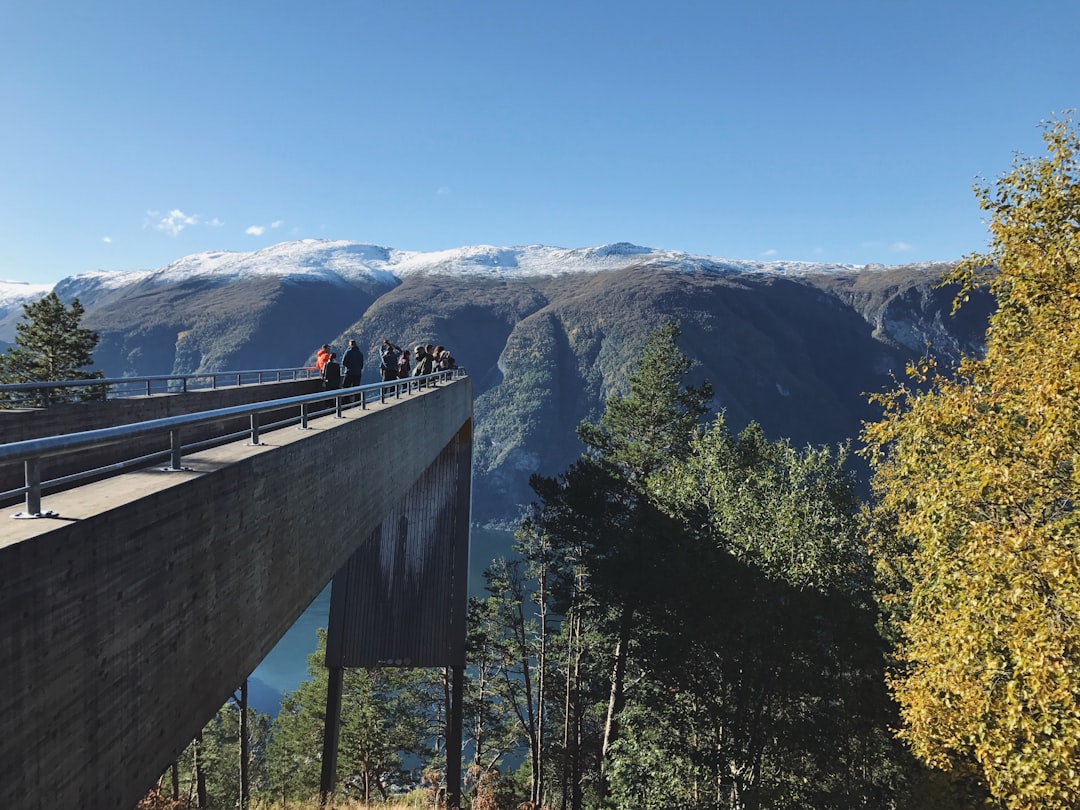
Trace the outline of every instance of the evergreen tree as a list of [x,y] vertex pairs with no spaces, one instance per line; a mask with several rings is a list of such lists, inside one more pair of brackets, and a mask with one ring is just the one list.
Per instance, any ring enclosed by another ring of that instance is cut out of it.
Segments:
[[[404,757],[432,758],[433,739],[440,736],[443,718],[439,715],[442,687],[431,671],[388,668],[371,670],[350,668],[344,671],[338,758],[336,794],[370,802],[377,794],[385,800],[392,784],[412,781],[404,765]],[[275,720],[266,753],[270,796],[276,800],[309,799],[319,794],[328,678],[324,664],[326,632],[319,630],[318,648],[308,659],[309,679],[283,698],[281,711]]]
[[[268,715],[258,713],[249,707],[246,711],[247,717],[248,745],[242,745],[240,738],[241,729],[239,703],[230,699],[203,729],[199,738],[183,752],[177,763],[179,793],[186,806],[233,807],[247,807],[242,803],[244,766],[241,757],[246,754],[249,785],[253,792],[264,790],[267,784],[267,776],[264,766],[264,754],[269,735],[271,721]],[[201,803],[200,796],[205,796],[205,803]]]
[[[467,660],[469,665],[465,681],[464,720],[467,731],[471,732],[472,763],[469,768],[469,781],[476,787],[488,774],[497,772],[505,756],[519,750],[521,738],[513,710],[503,698],[503,684],[508,669],[512,663],[506,656],[503,642],[506,631],[505,614],[498,597],[489,586],[489,597],[482,599],[470,596],[468,612]],[[487,580],[494,575],[484,572]]]
[[[78,299],[74,299],[69,308],[65,306],[55,292],[51,292],[38,301],[24,305],[24,320],[16,325],[16,341],[0,358],[0,381],[7,383],[20,383],[103,378],[103,373],[85,371],[84,367],[92,364],[92,354],[99,340],[97,333],[80,325],[84,310]],[[85,389],[75,394],[52,394],[52,398],[79,399],[101,395],[100,390],[92,391]]]
[[475,754],[471,777],[479,789],[483,776],[494,769],[502,755],[518,747],[523,740],[527,755],[528,801],[538,807],[546,804],[548,737],[552,725],[548,714],[552,701],[551,691],[554,625],[552,586],[560,573],[549,540],[527,520],[516,534],[515,559],[496,559],[484,573],[488,598],[471,600],[470,659],[473,668],[471,708],[475,727]]
[[[691,387],[683,384],[692,362],[678,349],[679,325],[671,322],[647,337],[639,362],[628,378],[628,394],[609,397],[599,424],[583,423],[577,431],[588,452],[563,475],[553,479],[534,477],[532,484],[541,501],[529,522],[537,534],[551,538],[572,565],[580,567],[574,601],[560,612],[588,619],[609,638],[607,707],[600,746],[602,772],[620,732],[620,716],[625,704],[625,683],[634,662],[630,651],[641,635],[655,631],[650,619],[666,597],[663,565],[670,552],[664,546],[680,529],[654,506],[648,494],[648,481],[689,451],[711,396],[711,386]],[[606,790],[601,777],[600,794]]]
[[891,633],[898,642],[893,687],[902,708],[904,737],[921,760],[952,773],[977,775],[1010,808],[1072,808],[1080,805],[1080,586],[1080,462],[1080,328],[1080,141],[1069,120],[1053,122],[1045,128],[1046,158],[1018,158],[994,188],[977,188],[980,206],[990,214],[991,245],[988,254],[970,256],[948,279],[969,288],[987,283],[999,306],[990,323],[984,357],[965,359],[954,374],[939,373],[930,361],[909,370],[915,383],[880,397],[885,416],[864,431],[875,470],[875,548]]

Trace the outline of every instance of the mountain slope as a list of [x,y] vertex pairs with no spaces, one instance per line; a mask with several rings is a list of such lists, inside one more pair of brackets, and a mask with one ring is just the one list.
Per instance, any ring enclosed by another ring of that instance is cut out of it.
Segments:
[[620,391],[648,332],[673,318],[682,324],[680,348],[695,361],[691,381],[711,380],[717,406],[736,430],[754,419],[772,436],[787,436],[798,444],[842,441],[856,436],[862,420],[874,417],[865,393],[882,389],[929,345],[944,360],[980,352],[991,300],[978,294],[954,317],[949,315],[953,292],[934,286],[949,265],[914,265],[888,268],[737,261],[652,250],[625,243],[573,250],[540,246],[505,248],[480,246],[423,255],[364,244],[308,240],[283,244],[251,253],[209,253],[186,257],[157,271],[82,274],[56,285],[61,298],[79,297],[87,308],[85,323],[102,335],[95,359],[108,376],[303,365],[324,341],[340,347],[355,337],[369,359],[364,381],[376,381],[377,347],[386,336],[399,345],[444,344],[473,375],[476,399],[474,521],[511,522],[530,499],[529,474],[561,472],[581,451],[574,432],[580,420],[598,418],[607,395]]

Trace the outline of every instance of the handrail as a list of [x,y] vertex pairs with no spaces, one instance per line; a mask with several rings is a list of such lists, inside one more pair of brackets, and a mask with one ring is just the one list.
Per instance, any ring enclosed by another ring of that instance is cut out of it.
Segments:
[[[159,387],[160,393],[185,393],[190,390],[203,388],[216,389],[219,385],[219,380],[235,380],[235,386],[243,386],[245,378],[249,378],[248,384],[262,384],[269,381],[295,380],[318,376],[319,372],[315,367],[299,367],[297,368],[265,369],[178,374],[112,378],[96,378],[24,383],[12,383],[0,384],[0,397],[7,399],[7,395],[13,392],[41,392],[41,406],[46,408],[53,404],[50,392],[57,389],[105,387],[105,399],[112,392],[112,388],[138,385],[145,390],[145,396],[152,396],[154,383],[165,382],[167,386]],[[209,380],[209,384],[190,385],[188,381]],[[168,384],[179,381],[179,389],[173,390]],[[143,395],[140,389],[140,393],[124,394],[128,396]]]
[[[235,417],[250,416],[251,445],[259,445],[259,428],[269,429],[300,422],[300,429],[306,429],[310,404],[333,399],[335,416],[341,418],[343,409],[359,406],[363,411],[369,402],[386,402],[388,397],[399,398],[404,393],[409,395],[428,385],[434,386],[467,375],[466,369],[450,369],[423,376],[330,390],[284,398],[73,433],[0,444],[0,464],[24,462],[26,483],[23,487],[0,493],[0,501],[22,494],[26,495],[26,511],[11,516],[21,518],[52,517],[56,514],[41,510],[42,490],[51,486],[93,476],[106,471],[115,471],[166,456],[170,457],[170,471],[184,470],[181,464],[183,450],[192,448],[181,446],[179,437],[181,429]],[[170,450],[46,481],[40,480],[40,461],[44,458],[98,448],[165,431],[170,435]],[[299,406],[298,415],[268,426],[259,426],[259,414]],[[246,430],[193,445],[202,447],[231,440],[250,433]],[[344,398],[355,398],[354,402],[342,404]]]

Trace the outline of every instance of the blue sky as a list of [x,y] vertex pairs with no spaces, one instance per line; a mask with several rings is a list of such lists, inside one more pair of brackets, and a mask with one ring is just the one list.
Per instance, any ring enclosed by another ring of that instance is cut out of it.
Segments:
[[250,250],[296,238],[348,239],[419,252],[479,244],[581,247],[619,241],[728,258],[889,264],[955,259],[986,246],[987,230],[971,189],[980,176],[990,182],[1009,168],[1016,153],[1043,154],[1040,122],[1080,104],[1080,4],[1072,0],[893,0],[651,0],[338,0],[192,0],[188,2],[5,0],[0,11],[0,279],[47,283],[89,269],[149,269],[203,250]]

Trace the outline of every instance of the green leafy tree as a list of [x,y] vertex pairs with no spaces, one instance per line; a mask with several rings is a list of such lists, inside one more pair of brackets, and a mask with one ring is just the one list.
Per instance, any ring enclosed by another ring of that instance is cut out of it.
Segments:
[[[74,299],[69,307],[64,305],[55,292],[51,292],[38,301],[24,305],[24,320],[16,325],[16,341],[0,358],[0,381],[7,383],[22,383],[103,378],[101,371],[90,372],[83,369],[92,363],[92,354],[99,340],[97,333],[80,325],[85,310],[78,299]],[[77,398],[100,395],[100,391],[83,391],[79,394],[65,395],[52,394],[54,399],[58,396]]]
[[960,300],[976,285],[987,284],[999,306],[990,323],[984,357],[964,359],[954,374],[939,372],[930,361],[909,370],[914,381],[878,398],[884,407],[882,420],[865,428],[876,493],[874,549],[897,650],[892,687],[902,709],[904,737],[921,760],[958,775],[975,774],[1009,808],[1068,808],[1080,806],[1080,564],[1077,548],[1080,535],[1080,365],[1080,144],[1069,120],[1045,126],[1046,157],[1018,158],[994,186],[975,189],[982,208],[990,213],[990,251],[969,257],[946,280],[962,284]]
[[653,687],[639,695],[655,727],[693,729],[693,734],[670,736],[671,762],[685,761],[695,780],[683,783],[685,807],[885,807],[900,791],[900,752],[887,730],[893,715],[883,681],[883,649],[870,596],[871,569],[860,533],[860,509],[853,476],[845,467],[846,452],[820,448],[793,449],[787,441],[769,442],[754,423],[734,438],[721,415],[693,444],[690,453],[652,481],[655,496],[689,533],[677,595],[671,600],[666,633],[652,639],[656,648],[645,652],[651,668],[668,692]]

